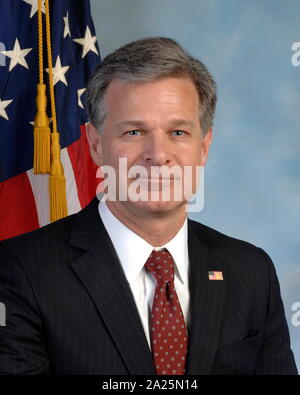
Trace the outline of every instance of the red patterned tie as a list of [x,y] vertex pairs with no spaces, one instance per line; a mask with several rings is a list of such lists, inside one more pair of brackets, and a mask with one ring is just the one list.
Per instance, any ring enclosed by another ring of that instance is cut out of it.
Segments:
[[157,375],[183,375],[185,371],[187,351],[188,336],[183,314],[174,285],[174,261],[169,251],[165,249],[160,251],[153,251],[144,266],[155,276],[157,282],[153,302],[151,318],[151,338],[152,352],[156,369]]

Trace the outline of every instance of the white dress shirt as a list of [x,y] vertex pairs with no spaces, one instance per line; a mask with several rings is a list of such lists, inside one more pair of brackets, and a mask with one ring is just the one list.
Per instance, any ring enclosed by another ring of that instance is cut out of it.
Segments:
[[162,246],[154,247],[134,232],[127,227],[112,214],[105,202],[99,202],[99,213],[103,223],[111,239],[131,289],[141,320],[150,349],[151,350],[150,334],[151,312],[156,285],[156,280],[153,275],[145,270],[144,266],[153,249],[158,250],[166,247],[172,256],[175,263],[174,272],[174,281],[175,287],[182,309],[187,327],[189,323],[189,298],[190,300],[188,281],[189,263],[187,237],[187,218],[177,234],[169,242]]

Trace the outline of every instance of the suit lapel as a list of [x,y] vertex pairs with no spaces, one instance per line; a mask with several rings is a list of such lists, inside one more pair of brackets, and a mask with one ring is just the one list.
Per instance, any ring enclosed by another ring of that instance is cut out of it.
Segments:
[[[217,347],[222,315],[222,310],[226,277],[224,270],[223,262],[218,258],[212,254],[211,249],[206,246],[199,235],[199,231],[195,231],[195,226],[189,220],[188,244],[189,248],[190,270],[190,307],[191,319],[189,331],[189,344],[188,348],[187,375],[208,375],[214,359]],[[223,271],[224,281],[209,280],[208,275],[208,271]],[[197,225],[198,230],[200,225]]]
[[134,299],[112,243],[100,218],[98,211],[98,201],[96,198],[78,217],[72,231],[70,241],[71,245],[87,250],[78,258],[71,265],[93,300],[97,309],[115,344],[127,368],[130,375],[155,374],[152,357]]

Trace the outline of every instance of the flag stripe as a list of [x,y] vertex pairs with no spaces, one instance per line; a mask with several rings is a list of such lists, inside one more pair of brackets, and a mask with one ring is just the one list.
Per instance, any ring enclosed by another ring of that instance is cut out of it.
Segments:
[[93,162],[90,155],[89,150],[89,146],[86,133],[86,126],[81,124],[81,137],[76,141],[68,147],[69,156],[74,170],[76,181],[78,193],[79,200],[82,208],[84,207],[92,200],[96,193],[97,182],[96,175],[97,167]]
[[66,181],[66,191],[68,210],[68,215],[78,212],[81,208],[80,202],[78,196],[76,181],[75,177],[74,172],[67,148],[61,150],[61,160],[64,170]]
[[35,200],[32,190],[31,185],[26,172],[24,172],[1,183],[0,184],[0,240],[16,236],[22,233],[28,232],[37,229],[39,225],[38,217],[36,209]]
[[[37,212],[38,214],[39,226],[44,226],[49,223],[50,213],[49,179],[49,175],[34,174],[31,168],[27,173],[30,181],[35,201]],[[64,169],[66,181],[66,187],[68,210],[68,215],[78,212],[82,207],[79,202],[77,189],[76,180],[67,148],[61,150],[61,159]]]
[[31,186],[35,201],[39,224],[40,227],[45,225],[49,223],[50,214],[49,195],[49,175],[34,174],[33,169],[29,169],[27,173]]

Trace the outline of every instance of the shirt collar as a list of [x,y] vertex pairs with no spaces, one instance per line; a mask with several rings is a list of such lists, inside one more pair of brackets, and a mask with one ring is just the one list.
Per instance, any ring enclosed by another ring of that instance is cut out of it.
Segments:
[[180,281],[183,283],[187,281],[188,271],[188,257],[187,234],[187,218],[178,233],[168,242],[164,245],[159,247],[154,247],[141,237],[127,227],[112,214],[105,202],[100,201],[98,206],[101,219],[111,239],[129,284],[133,282],[143,269],[145,264],[153,249],[158,249],[167,248],[172,256],[175,263],[175,275],[177,275]]

